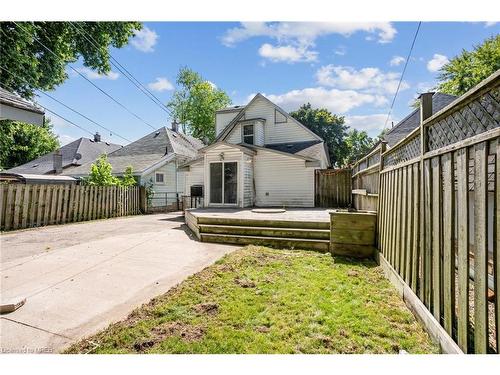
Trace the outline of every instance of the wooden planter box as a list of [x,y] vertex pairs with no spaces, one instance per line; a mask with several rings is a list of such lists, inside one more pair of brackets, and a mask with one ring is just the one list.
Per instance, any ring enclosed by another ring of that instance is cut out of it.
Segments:
[[330,244],[330,250],[333,255],[339,255],[355,257],[369,257],[373,256],[375,249],[376,226],[377,214],[373,212],[359,211],[350,212],[343,210],[338,210],[330,212],[331,225]]

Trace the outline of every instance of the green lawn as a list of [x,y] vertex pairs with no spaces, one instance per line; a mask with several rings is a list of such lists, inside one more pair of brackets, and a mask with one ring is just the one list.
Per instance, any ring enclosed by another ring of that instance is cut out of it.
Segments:
[[436,353],[438,349],[431,341],[374,262],[353,260],[307,251],[277,250],[253,246],[248,246],[225,257],[168,292],[136,310],[124,321],[111,325],[105,330],[68,348],[70,353],[326,353],[399,353],[400,349],[412,353]]

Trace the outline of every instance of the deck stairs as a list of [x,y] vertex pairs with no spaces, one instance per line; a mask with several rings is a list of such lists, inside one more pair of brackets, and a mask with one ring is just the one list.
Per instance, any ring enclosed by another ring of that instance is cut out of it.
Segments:
[[325,251],[329,251],[330,227],[330,222],[309,221],[271,220],[211,217],[197,217],[198,237],[203,242],[210,242],[245,245],[249,244],[283,248],[314,250]]

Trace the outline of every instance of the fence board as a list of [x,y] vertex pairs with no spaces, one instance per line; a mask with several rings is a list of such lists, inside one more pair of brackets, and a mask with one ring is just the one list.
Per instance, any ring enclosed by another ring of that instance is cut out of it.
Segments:
[[424,265],[423,269],[424,275],[424,302],[429,310],[431,306],[432,283],[431,252],[431,236],[432,231],[431,220],[432,215],[431,196],[431,169],[430,160],[424,160],[424,187],[423,185],[424,192],[424,226],[423,230],[424,260]]
[[441,203],[442,199],[441,194],[441,172],[440,157],[438,156],[431,159],[432,171],[432,243],[432,275],[433,313],[436,320],[440,321],[441,317],[441,297],[442,291],[441,284],[441,218],[442,220]]
[[404,244],[405,252],[405,282],[409,285],[411,285],[411,260],[413,259],[414,255],[412,251],[413,229],[413,214],[412,216],[414,203],[413,200],[413,192],[412,165],[405,167],[405,183],[406,195],[405,202],[406,206],[405,219],[406,223],[405,238],[406,240]]
[[17,185],[15,189],[15,199],[13,217],[13,229],[18,229],[19,227],[19,218],[21,214],[22,210],[21,202],[23,193],[24,187],[23,185]]
[[493,259],[494,263],[495,297],[495,311],[496,319],[495,323],[496,331],[496,349],[497,353],[500,353],[500,139],[497,139],[495,152],[496,156],[495,161],[495,194],[494,207],[495,211],[494,218],[494,223],[496,236],[494,236],[494,250]]
[[26,185],[24,190],[24,194],[22,202],[22,211],[21,224],[21,228],[26,228],[27,226],[28,221],[28,217],[30,210],[30,198],[31,190],[32,190],[30,185]]
[[453,160],[451,152],[442,156],[443,192],[443,298],[444,328],[451,336],[454,319],[455,305],[455,256],[454,252],[455,236],[454,232],[455,226],[455,206],[455,196],[453,168]]
[[419,268],[421,263],[421,258],[419,241],[420,209],[420,192],[419,173],[420,175],[419,167],[419,163],[414,163],[412,168],[413,204],[412,203],[413,210],[413,215],[412,252],[413,255],[412,260],[411,287],[415,294],[417,294],[418,279],[420,276]]
[[340,169],[334,170],[330,169],[322,170],[315,170],[315,207],[338,208],[345,208],[350,206],[352,197],[351,193],[352,189],[351,169]]
[[457,301],[457,342],[460,348],[466,353],[468,349],[469,304],[469,230],[468,183],[468,151],[466,147],[457,151],[456,156],[457,165],[456,169],[457,179],[457,201],[463,203],[458,205],[457,210],[457,262],[458,266],[457,275],[458,282],[457,283],[458,292]]
[[487,277],[488,273],[487,266],[487,182],[487,169],[488,147],[487,142],[483,142],[475,146],[474,202],[475,243],[474,260],[474,345],[476,353],[486,353],[488,345],[488,316],[487,293]]

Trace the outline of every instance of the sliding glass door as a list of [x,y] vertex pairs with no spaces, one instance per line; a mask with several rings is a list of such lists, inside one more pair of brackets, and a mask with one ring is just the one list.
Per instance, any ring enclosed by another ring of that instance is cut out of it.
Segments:
[[214,163],[210,163],[210,203],[215,204],[237,204],[237,162],[216,162]]

